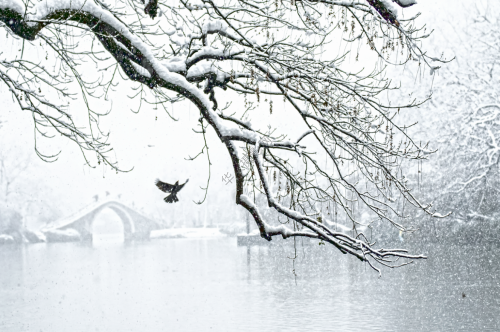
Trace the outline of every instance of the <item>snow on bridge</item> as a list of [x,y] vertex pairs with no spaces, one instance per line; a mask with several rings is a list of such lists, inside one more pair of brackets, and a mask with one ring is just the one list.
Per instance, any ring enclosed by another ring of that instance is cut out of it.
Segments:
[[104,209],[112,209],[120,218],[124,227],[124,236],[125,240],[142,239],[149,239],[151,231],[156,230],[161,228],[159,223],[149,218],[120,202],[110,199],[111,200],[99,201],[87,206],[71,215],[54,222],[43,228],[42,231],[46,236],[55,235],[62,235],[61,231],[68,231],[72,232],[82,240],[92,240],[92,225],[97,215]]

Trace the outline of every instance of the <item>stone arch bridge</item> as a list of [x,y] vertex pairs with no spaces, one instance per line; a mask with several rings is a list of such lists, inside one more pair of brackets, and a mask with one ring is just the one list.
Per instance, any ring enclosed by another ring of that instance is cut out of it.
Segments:
[[56,233],[61,231],[74,230],[78,232],[81,240],[88,241],[92,241],[92,225],[97,215],[102,211],[106,209],[110,209],[116,213],[120,218],[123,224],[124,234],[125,241],[138,240],[146,240],[150,238],[150,232],[161,228],[159,223],[149,218],[144,216],[138,212],[120,202],[112,200],[101,202],[97,202],[84,208],[72,215],[57,221],[45,228],[44,232],[47,236],[50,233]]

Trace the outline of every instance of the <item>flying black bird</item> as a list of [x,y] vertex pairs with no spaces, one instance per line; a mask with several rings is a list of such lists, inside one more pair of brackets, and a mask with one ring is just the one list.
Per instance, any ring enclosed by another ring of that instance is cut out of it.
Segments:
[[189,180],[188,178],[185,183],[180,185],[179,186],[179,181],[178,181],[173,185],[166,183],[163,182],[158,179],[156,181],[156,185],[160,190],[164,192],[171,193],[170,195],[164,198],[164,202],[171,203],[179,201],[179,200],[176,195],[184,186]]

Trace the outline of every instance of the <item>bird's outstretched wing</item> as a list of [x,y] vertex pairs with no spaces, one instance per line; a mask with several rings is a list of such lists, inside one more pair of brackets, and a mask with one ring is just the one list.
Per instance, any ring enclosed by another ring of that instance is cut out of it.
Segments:
[[180,191],[189,180],[188,178],[185,183],[181,185],[179,185],[176,191],[178,191],[176,192]]
[[155,184],[161,191],[166,192],[172,192],[172,191],[175,187],[176,186],[166,183],[163,182],[158,179],[157,179]]

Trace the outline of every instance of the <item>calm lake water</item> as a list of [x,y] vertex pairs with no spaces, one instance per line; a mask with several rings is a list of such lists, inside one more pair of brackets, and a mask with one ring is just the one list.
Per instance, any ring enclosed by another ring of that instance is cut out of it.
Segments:
[[384,270],[381,278],[367,266],[326,246],[307,246],[297,248],[297,259],[293,260],[294,248],[287,246],[238,247],[234,238],[217,239],[168,239],[129,245],[112,241],[97,243],[93,246],[74,243],[40,244],[21,246],[0,246],[0,331],[12,332],[147,331],[427,331],[500,331],[500,255],[498,246],[474,247],[445,246],[422,249],[430,258],[410,266],[394,270]]

